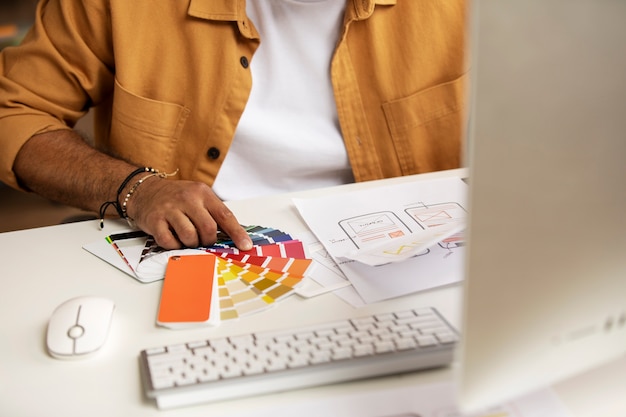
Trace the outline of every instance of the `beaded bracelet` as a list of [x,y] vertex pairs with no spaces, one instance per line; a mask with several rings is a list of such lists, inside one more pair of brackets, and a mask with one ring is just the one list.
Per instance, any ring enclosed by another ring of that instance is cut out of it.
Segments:
[[169,175],[165,173],[161,173],[157,172],[152,173],[143,177],[136,182],[129,190],[125,196],[123,203],[121,205],[121,213],[122,213],[121,217],[125,219],[131,228],[135,228],[134,220],[127,215],[127,205],[129,200],[135,191],[143,182],[149,178],[156,176],[161,178],[165,178]]
[[127,215],[127,204],[133,194],[140,185],[146,180],[151,177],[155,176],[161,178],[165,178],[176,175],[178,173],[178,169],[174,172],[169,174],[167,173],[162,173],[156,170],[150,174],[147,175],[138,180],[128,191],[121,206],[122,218],[124,218],[132,229],[135,225],[134,220]]
[[100,218],[100,229],[102,229],[104,225],[104,219],[106,211],[112,205],[116,210],[120,218],[126,219],[132,225],[132,219],[129,219],[126,213],[126,205],[130,196],[128,192],[125,198],[124,205],[120,204],[120,195],[133,177],[143,172],[149,172],[150,174],[131,187],[132,193],[146,178],[153,176],[158,176],[162,178],[175,175],[178,171],[178,169],[172,174],[161,173],[157,170],[151,167],[143,167],[135,170],[127,176],[118,188],[115,201],[107,201],[101,205],[99,212]]

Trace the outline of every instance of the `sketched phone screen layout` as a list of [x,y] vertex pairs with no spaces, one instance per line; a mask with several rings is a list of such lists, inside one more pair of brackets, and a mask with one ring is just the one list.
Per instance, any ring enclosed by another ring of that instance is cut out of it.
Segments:
[[342,220],[338,223],[342,229],[359,250],[370,245],[388,241],[411,233],[409,227],[394,213],[390,211],[384,211],[366,214]]

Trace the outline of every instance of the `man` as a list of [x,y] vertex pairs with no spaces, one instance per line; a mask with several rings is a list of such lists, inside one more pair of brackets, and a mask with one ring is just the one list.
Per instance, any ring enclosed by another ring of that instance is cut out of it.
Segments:
[[[465,62],[465,6],[462,0],[258,0],[154,2],[150,0],[43,0],[39,6],[35,25],[20,47],[3,50],[0,63],[0,179],[12,186],[33,191],[51,199],[90,210],[114,208],[169,249],[214,243],[218,228],[229,234],[240,249],[249,249],[250,239],[221,200],[459,167],[464,124]],[[70,128],[92,107],[95,117],[94,147]]]

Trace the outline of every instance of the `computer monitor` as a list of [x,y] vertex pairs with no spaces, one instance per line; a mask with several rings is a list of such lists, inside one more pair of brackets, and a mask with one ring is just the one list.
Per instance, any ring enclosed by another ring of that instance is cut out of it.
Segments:
[[497,403],[550,384],[626,354],[626,52],[626,2],[618,0],[472,0],[472,103],[469,141],[469,198],[468,243],[461,343],[459,351],[459,401],[463,409],[471,410]]

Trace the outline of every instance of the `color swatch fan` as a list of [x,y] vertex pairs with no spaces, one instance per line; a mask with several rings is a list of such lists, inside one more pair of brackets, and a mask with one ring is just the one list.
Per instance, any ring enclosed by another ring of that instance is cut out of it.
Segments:
[[[306,257],[302,242],[279,230],[257,226],[246,227],[254,245],[250,251],[239,251],[228,238],[219,239],[215,245],[191,250],[165,251],[155,246],[153,241],[148,240],[140,263],[156,265],[167,262],[159,314],[161,318],[161,306],[170,306],[170,316],[186,316],[182,312],[171,312],[171,306],[185,310],[189,304],[199,309],[196,325],[216,324],[216,319],[213,314],[212,321],[206,318],[212,306],[219,305],[219,320],[229,320],[265,310],[280,300],[292,294],[303,279],[306,271],[312,261]],[[206,294],[208,288],[217,289],[217,301],[214,295],[210,297]],[[159,319],[157,323],[171,327],[180,327],[169,322],[165,323]],[[187,319],[180,325],[188,326],[191,322]],[[177,291],[172,289],[183,285],[186,288]],[[177,298],[164,300],[164,296]],[[182,269],[181,264],[190,265]],[[187,276],[181,277],[181,270]]]

